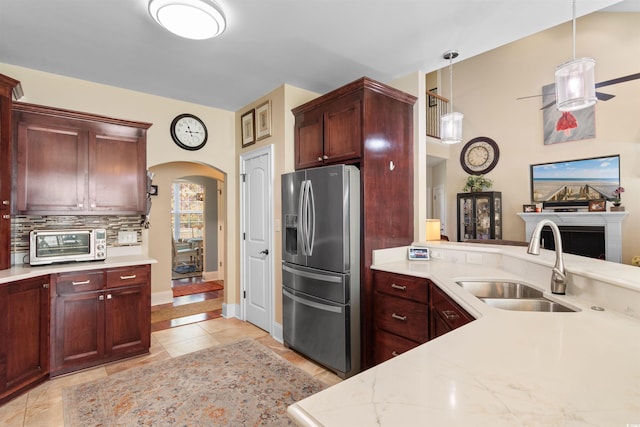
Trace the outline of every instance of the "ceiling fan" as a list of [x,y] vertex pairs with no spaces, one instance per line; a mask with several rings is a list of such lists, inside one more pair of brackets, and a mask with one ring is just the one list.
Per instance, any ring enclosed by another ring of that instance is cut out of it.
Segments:
[[[626,82],[638,79],[640,79],[640,73],[633,74],[605,81],[595,84],[596,89],[612,85]],[[607,101],[616,96],[614,95],[600,92],[596,92],[596,97],[601,101]],[[555,91],[547,93],[516,98],[518,100],[532,98],[547,95],[555,95]],[[553,101],[543,106],[540,110],[543,110],[552,106],[556,103],[555,98]]]

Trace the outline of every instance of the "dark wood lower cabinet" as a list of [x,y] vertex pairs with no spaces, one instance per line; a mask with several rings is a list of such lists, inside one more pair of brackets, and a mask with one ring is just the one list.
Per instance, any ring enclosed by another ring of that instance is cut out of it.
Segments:
[[57,375],[139,354],[147,353],[150,345],[150,266],[140,266],[82,272],[57,274],[52,277],[56,295],[52,329],[54,333],[52,339],[51,376]]
[[474,320],[474,318],[465,311],[430,280],[409,276],[379,271],[373,271],[374,281],[374,364],[381,363],[415,347]]
[[49,275],[0,285],[0,403],[6,401],[26,389],[47,379],[49,374],[49,314],[50,300]]

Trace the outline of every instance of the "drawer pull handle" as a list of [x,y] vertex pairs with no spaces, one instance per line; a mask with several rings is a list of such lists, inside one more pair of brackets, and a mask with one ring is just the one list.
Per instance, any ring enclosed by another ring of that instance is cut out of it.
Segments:
[[442,313],[446,319],[452,320],[454,319],[458,319],[459,317],[459,316],[455,311],[447,310],[443,310]]
[[394,289],[400,290],[402,291],[406,291],[406,285],[398,285],[394,283],[392,283],[391,286]]
[[108,300],[111,300],[112,299],[112,295],[111,294],[107,294],[107,296],[106,296]]
[[407,317],[406,316],[402,316],[398,315],[395,313],[393,313],[392,316],[394,319],[402,321],[406,321]]
[[73,286],[84,285],[90,284],[91,280],[86,280],[84,281],[72,281],[72,284]]
[[399,355],[401,353],[399,353],[394,350],[391,354],[393,355],[391,356],[395,356],[394,357]]
[[134,279],[138,276],[135,274],[131,275],[125,276],[120,276],[120,279],[123,280]]
[[98,299],[99,301],[103,301],[104,299],[104,295],[99,295]]

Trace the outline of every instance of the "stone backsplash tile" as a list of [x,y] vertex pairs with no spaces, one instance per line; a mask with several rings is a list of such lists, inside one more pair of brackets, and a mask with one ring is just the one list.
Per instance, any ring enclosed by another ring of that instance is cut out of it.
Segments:
[[[11,247],[12,253],[20,253],[29,251],[29,234],[31,230],[81,229],[102,228],[106,229],[107,233],[107,247],[132,246],[141,246],[141,232],[143,228],[141,224],[142,218],[139,214],[138,216],[13,216],[11,222]],[[136,231],[138,238],[137,244],[132,244],[122,245],[118,243],[118,231]]]

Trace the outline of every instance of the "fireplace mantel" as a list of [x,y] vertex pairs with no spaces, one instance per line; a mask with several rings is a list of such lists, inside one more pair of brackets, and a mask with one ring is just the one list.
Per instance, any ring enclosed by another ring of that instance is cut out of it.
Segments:
[[544,219],[548,219],[560,226],[603,226],[605,231],[605,250],[606,260],[616,262],[622,262],[622,222],[629,213],[625,211],[619,212],[554,212],[545,211],[537,213],[517,213],[526,224],[526,240],[530,241],[532,233],[537,223]]

